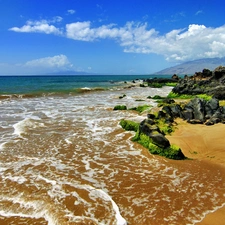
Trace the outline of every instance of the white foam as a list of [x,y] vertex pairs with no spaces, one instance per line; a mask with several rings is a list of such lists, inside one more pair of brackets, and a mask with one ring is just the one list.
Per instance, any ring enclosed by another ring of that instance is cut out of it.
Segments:
[[21,184],[27,181],[27,179],[25,177],[21,176],[15,176],[11,177],[6,177],[12,181],[16,182],[20,184]]
[[51,180],[40,175],[38,175],[38,179],[43,180],[47,183],[53,184],[51,185],[54,186],[55,186],[57,182],[55,180]]
[[28,130],[32,128],[44,127],[44,124],[37,121],[33,119],[30,118],[26,118],[13,125],[14,130],[14,134],[15,134],[19,136],[21,136],[23,134],[27,133]]
[[122,217],[120,213],[119,208],[115,202],[113,200],[107,193],[100,189],[92,189],[90,193],[90,195],[94,195],[95,197],[96,195],[101,198],[105,200],[106,201],[110,201],[112,205],[113,209],[114,210],[116,215],[115,216],[117,221],[116,225],[127,225],[127,224],[126,220]]

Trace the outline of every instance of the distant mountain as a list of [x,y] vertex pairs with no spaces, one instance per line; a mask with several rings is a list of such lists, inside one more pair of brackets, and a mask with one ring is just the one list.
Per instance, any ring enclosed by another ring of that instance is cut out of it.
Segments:
[[175,74],[179,75],[183,75],[187,74],[188,75],[192,75],[196,72],[200,72],[201,71],[205,68],[208,69],[213,70],[220,65],[225,66],[225,57],[221,58],[210,58],[200,59],[183,63],[173,67],[167,68],[156,73],[154,74],[163,75],[171,75]]
[[45,74],[47,75],[58,75],[56,76],[61,75],[97,75],[95,73],[91,73],[80,71],[75,71],[71,70],[69,71],[62,71],[49,73]]

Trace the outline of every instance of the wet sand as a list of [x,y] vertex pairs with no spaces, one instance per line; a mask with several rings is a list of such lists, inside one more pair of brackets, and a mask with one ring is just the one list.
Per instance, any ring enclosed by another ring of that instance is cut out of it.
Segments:
[[[167,136],[171,144],[175,144],[179,146],[184,154],[189,158],[202,161],[203,160],[213,165],[218,165],[224,168],[224,172],[225,170],[225,139],[224,135],[225,131],[225,124],[217,124],[212,126],[198,125],[189,124],[181,119],[177,120],[178,125],[175,131],[171,136]],[[205,217],[201,222],[195,223],[198,225],[211,225],[215,224],[220,225],[224,225],[225,221],[225,206],[224,206],[214,212],[208,213]]]

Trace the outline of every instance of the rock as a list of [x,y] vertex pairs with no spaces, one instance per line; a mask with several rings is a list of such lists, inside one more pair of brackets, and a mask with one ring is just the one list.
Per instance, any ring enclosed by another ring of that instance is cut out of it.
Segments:
[[224,66],[220,66],[216,68],[215,67],[214,73],[214,77],[215,79],[219,79],[223,76],[225,75],[225,67]]
[[212,99],[207,102],[206,101],[205,107],[205,111],[206,117],[210,117],[218,110],[219,106],[219,100],[215,98],[212,98]]
[[184,110],[182,113],[183,117],[183,119],[188,121],[193,119],[193,110],[189,109],[186,109],[188,110]]
[[182,109],[180,105],[179,104],[176,104],[171,106],[170,107],[173,117],[177,118],[175,117],[181,117],[182,119]]
[[155,115],[153,114],[147,114],[147,118],[150,119],[155,119]]
[[175,103],[174,99],[173,99],[166,98],[162,100],[162,102],[167,104],[171,104]]
[[207,69],[203,69],[203,71],[201,72],[196,72],[193,76],[187,77],[189,76],[186,76],[182,79],[177,80],[177,84],[176,87],[174,87],[172,91],[175,93],[180,94],[186,94],[191,95],[202,94],[206,94],[211,95],[216,98],[220,100],[225,99],[225,67],[221,66],[217,68],[213,71],[211,71]]
[[213,73],[211,73],[213,72],[208,69],[203,69],[202,73],[202,77],[205,78],[211,77]]
[[170,143],[168,139],[163,135],[159,133],[157,134],[151,134],[150,137],[152,140],[153,144],[157,145],[159,147],[164,149],[170,146]]
[[177,80],[179,80],[179,78],[175,73],[172,77],[172,79]]
[[148,123],[148,119],[147,121],[146,119],[142,121],[139,126],[139,131],[140,133],[144,133],[145,135],[150,136],[151,134],[151,133],[155,132],[159,133],[160,131],[158,127],[157,126],[153,126]]
[[185,107],[186,110],[188,110],[188,109],[193,111],[193,119],[198,120],[203,122],[204,120],[205,122],[205,107],[206,101],[203,99],[197,98],[195,98],[191,100]]
[[213,121],[209,120],[206,122],[205,121],[205,125],[209,126],[214,125]]
[[145,123],[149,124],[150,125],[154,125],[155,123],[156,122],[152,119],[147,119],[146,121],[145,119]]
[[165,118],[167,114],[165,113],[167,112],[162,111],[161,109],[158,113],[158,119]]
[[170,106],[163,106],[162,111],[164,112],[171,117],[173,117],[173,114],[171,109]]
[[192,120],[188,120],[187,122],[193,124],[203,124],[203,121],[202,120],[194,119],[190,119]]

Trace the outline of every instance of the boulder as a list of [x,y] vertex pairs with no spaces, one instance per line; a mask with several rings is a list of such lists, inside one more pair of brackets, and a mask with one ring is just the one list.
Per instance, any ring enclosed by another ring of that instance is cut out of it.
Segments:
[[218,110],[219,106],[219,100],[215,98],[212,98],[212,99],[207,102],[206,102],[205,106],[205,110],[206,118],[209,118]]
[[171,105],[170,107],[173,117],[177,118],[175,117],[181,117],[182,119],[182,109],[180,105],[178,104],[174,104],[176,105]]
[[188,121],[193,119],[193,110],[189,109],[187,109],[182,112],[182,117],[183,119]]
[[150,124],[149,124],[147,119],[146,119],[142,121],[139,126],[139,131],[140,133],[144,133],[145,135],[150,136],[152,132],[153,133],[155,132],[159,133],[160,131],[158,127],[157,126],[153,126]]
[[185,106],[185,110],[192,110],[193,112],[193,119],[198,120],[203,122],[204,120],[205,122],[205,107],[206,101],[203,99],[199,98],[195,98],[193,99]]
[[159,147],[164,149],[170,146],[170,143],[168,139],[163,135],[160,133],[156,133],[158,134],[151,134],[150,137],[152,139],[152,143],[158,146]]
[[172,79],[177,80],[179,80],[179,78],[175,73],[172,77]]

